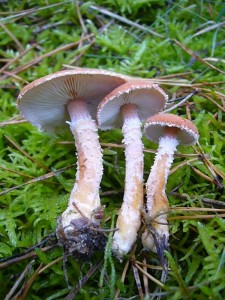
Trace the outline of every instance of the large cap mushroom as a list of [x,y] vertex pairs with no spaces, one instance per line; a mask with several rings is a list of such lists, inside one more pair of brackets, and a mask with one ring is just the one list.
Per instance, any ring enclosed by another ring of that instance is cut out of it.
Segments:
[[65,250],[70,253],[76,251],[85,255],[90,255],[93,250],[101,244],[102,240],[102,236],[96,229],[99,225],[99,219],[95,217],[101,207],[99,195],[99,188],[103,172],[102,153],[99,141],[96,122],[91,118],[95,118],[97,107],[100,101],[110,92],[126,81],[124,76],[109,71],[93,69],[78,69],[61,71],[36,80],[23,88],[18,97],[18,107],[22,115],[30,122],[42,130],[53,130],[62,128],[67,123],[69,123],[71,131],[75,138],[75,143],[78,155],[76,179],[75,184],[70,197],[67,209],[63,213],[58,222],[57,233],[60,244],[64,246]]
[[161,88],[156,83],[139,80],[134,80],[120,86],[113,91],[102,100],[98,107],[97,118],[99,128],[104,130],[123,126],[122,130],[124,137],[123,142],[125,146],[126,166],[125,183],[125,187],[123,203],[117,221],[117,227],[120,229],[114,234],[113,241],[113,250],[117,257],[121,258],[129,252],[137,237],[137,232],[141,223],[141,209],[143,205],[143,150],[141,126],[141,122],[145,120],[149,115],[153,115],[159,112],[165,107],[167,96]]
[[107,94],[120,85],[126,82],[125,76],[104,70],[81,68],[76,69],[60,71],[38,79],[29,84],[22,89],[18,97],[18,106],[22,115],[31,123],[42,130],[50,130],[61,129],[69,118],[67,105],[70,99],[83,99],[87,105],[90,116],[94,119],[96,118],[96,111],[99,103]]
[[149,140],[159,143],[158,150],[146,184],[147,196],[146,208],[147,212],[147,224],[146,229],[142,235],[142,242],[145,248],[158,253],[162,259],[163,251],[168,247],[169,229],[167,219],[169,205],[165,190],[170,168],[172,164],[174,154],[178,145],[180,144],[187,145],[191,145],[196,143],[199,137],[197,128],[195,126],[191,121],[172,114],[161,113],[146,120],[144,128],[145,134]]

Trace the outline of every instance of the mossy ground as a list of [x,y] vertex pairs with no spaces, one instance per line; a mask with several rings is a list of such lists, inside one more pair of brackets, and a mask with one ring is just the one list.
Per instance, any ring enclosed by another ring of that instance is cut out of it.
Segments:
[[[0,257],[3,259],[23,252],[55,231],[57,219],[66,207],[69,195],[74,182],[75,166],[74,145],[70,133],[64,131],[58,135],[40,132],[31,125],[21,120],[16,104],[17,95],[24,85],[40,77],[61,69],[75,66],[106,69],[130,75],[156,79],[169,95],[171,103],[176,104],[189,94],[194,94],[183,104],[171,112],[193,120],[200,133],[199,145],[192,147],[180,147],[172,168],[167,187],[171,210],[169,217],[171,228],[170,251],[165,254],[171,268],[163,285],[149,276],[161,281],[161,272],[158,258],[155,254],[143,252],[139,241],[134,255],[119,263],[111,254],[111,232],[102,264],[98,264],[104,254],[98,254],[88,263],[69,257],[66,266],[69,284],[74,287],[80,282],[82,286],[72,291],[67,287],[63,267],[63,253],[60,247],[48,249],[55,241],[43,245],[45,251],[34,249],[33,256],[11,265],[6,261],[0,275],[0,299],[13,299],[112,299],[118,296],[122,299],[143,299],[149,286],[149,298],[157,295],[163,299],[225,299],[225,251],[224,222],[225,197],[222,189],[225,177],[225,67],[225,3],[221,1],[184,1],[124,0],[72,1],[2,1],[0,16],[0,176]],[[121,130],[99,132],[104,152],[104,174],[101,186],[102,205],[106,205],[104,221],[104,227],[110,228],[123,197],[125,165]],[[154,159],[153,151],[157,146],[145,140],[145,181]],[[149,274],[147,285],[143,269]]]

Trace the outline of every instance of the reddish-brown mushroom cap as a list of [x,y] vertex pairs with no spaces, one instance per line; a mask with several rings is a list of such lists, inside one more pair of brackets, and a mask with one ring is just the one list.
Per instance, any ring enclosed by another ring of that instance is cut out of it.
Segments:
[[140,121],[144,121],[148,116],[156,114],[164,108],[168,97],[162,89],[156,84],[150,81],[138,80],[132,80],[132,81],[125,83],[114,90],[105,97],[100,103],[98,107],[97,115],[97,119],[100,129],[104,130],[121,127],[123,123],[123,120],[121,112],[121,107],[126,104],[132,104],[136,105],[136,107]]
[[148,139],[154,142],[158,143],[160,138],[164,136],[165,134],[166,128],[170,127],[174,127],[180,129],[177,133],[176,138],[179,142],[180,144],[187,145],[191,145],[196,143],[198,139],[199,136],[198,131],[195,125],[190,121],[176,115],[170,114],[164,114],[162,113],[151,117],[146,120],[144,128],[145,133]]
[[69,119],[66,107],[67,104],[70,99],[85,99],[91,116],[95,119],[97,107],[99,103],[107,94],[120,85],[126,82],[126,77],[116,73],[104,70],[81,68],[76,69],[60,71],[38,79],[29,84],[23,88],[18,97],[18,107],[21,113],[28,121],[42,130],[52,130],[59,128],[65,124],[65,121]]

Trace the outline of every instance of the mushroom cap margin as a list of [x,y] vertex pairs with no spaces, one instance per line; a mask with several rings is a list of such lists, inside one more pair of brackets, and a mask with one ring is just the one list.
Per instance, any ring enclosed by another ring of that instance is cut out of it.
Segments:
[[144,126],[144,130],[146,137],[150,140],[154,142],[159,143],[159,139],[164,136],[166,127],[175,127],[180,129],[176,137],[181,145],[192,145],[196,143],[199,137],[198,129],[196,127],[190,120],[182,118],[182,117],[176,115],[163,113],[161,113],[147,119]]

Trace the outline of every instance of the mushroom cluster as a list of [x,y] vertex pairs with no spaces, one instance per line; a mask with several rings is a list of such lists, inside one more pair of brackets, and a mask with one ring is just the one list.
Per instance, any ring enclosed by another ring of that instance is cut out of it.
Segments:
[[[116,226],[117,230],[114,234],[112,248],[115,255],[120,259],[130,251],[137,238],[137,234],[141,226],[142,214],[145,209],[145,221],[146,225],[142,235],[142,242],[145,248],[158,253],[168,245],[169,232],[167,218],[169,204],[165,192],[165,188],[169,171],[177,145],[181,143],[187,145],[195,143],[198,138],[197,128],[189,121],[177,116],[163,113],[168,98],[164,91],[151,80],[142,80],[103,70],[83,68],[79,68],[72,70],[65,70],[49,75],[34,81],[23,88],[18,97],[18,107],[23,117],[41,130],[57,131],[68,124],[74,137],[77,154],[77,169],[75,183],[70,196],[67,208],[58,219],[56,232],[59,243],[69,255],[76,253],[87,258],[97,250],[105,247],[106,237],[100,223],[104,208],[101,204],[99,192],[103,169],[102,151],[99,142],[98,129],[105,130],[121,127],[122,129],[126,163],[125,184],[123,202],[118,217]],[[159,142],[159,148],[146,185],[147,195],[146,207],[144,210],[143,173],[143,154],[142,133],[141,126],[145,122],[144,132],[151,141]]]

